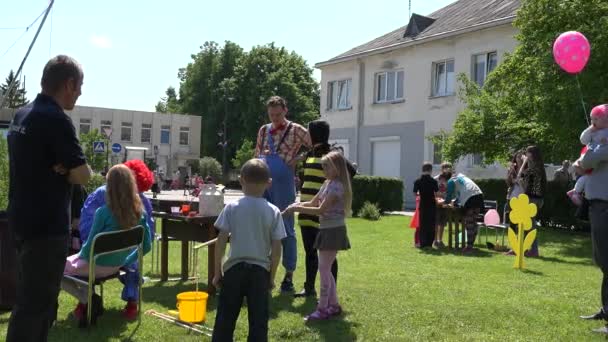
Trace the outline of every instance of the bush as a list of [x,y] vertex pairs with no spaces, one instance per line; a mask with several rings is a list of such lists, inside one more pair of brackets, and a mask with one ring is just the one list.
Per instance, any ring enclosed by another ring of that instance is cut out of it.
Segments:
[[[548,182],[543,206],[538,215],[541,225],[545,227],[581,230],[588,230],[588,224],[575,218],[576,207],[571,203],[565,193],[572,188],[574,184],[569,184],[565,185],[558,182]],[[499,179],[484,179],[482,180],[475,180],[476,184],[483,190],[485,200],[496,200],[498,203],[498,210],[502,217],[506,200],[507,186],[505,180]]]
[[211,157],[204,157],[199,161],[200,169],[200,175],[204,178],[208,176],[212,177],[217,184],[222,178],[223,173],[221,164],[215,159]]
[[0,133],[0,211],[6,210],[8,206],[9,175],[8,156],[8,147],[6,139],[3,136],[1,131]]
[[363,206],[365,202],[376,203],[380,212],[393,211],[399,211],[403,210],[404,202],[403,192],[404,188],[402,179],[359,175],[353,178],[353,202],[352,209],[353,213],[358,213]]
[[105,184],[106,180],[105,177],[104,177],[97,173],[94,173],[89,181],[85,187],[87,194],[90,194],[99,187]]
[[380,210],[378,208],[375,204],[371,203],[367,200],[363,205],[359,211],[357,216],[361,218],[373,221],[377,221],[380,220],[381,216]]

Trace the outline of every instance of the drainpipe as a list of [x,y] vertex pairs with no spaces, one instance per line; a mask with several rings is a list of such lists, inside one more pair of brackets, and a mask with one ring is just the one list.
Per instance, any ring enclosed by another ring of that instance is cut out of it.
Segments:
[[356,117],[355,124],[355,136],[354,147],[355,153],[354,158],[356,163],[361,167],[361,163],[359,159],[360,151],[360,128],[363,123],[363,117],[365,101],[365,65],[362,59],[358,59],[359,75],[358,104]]

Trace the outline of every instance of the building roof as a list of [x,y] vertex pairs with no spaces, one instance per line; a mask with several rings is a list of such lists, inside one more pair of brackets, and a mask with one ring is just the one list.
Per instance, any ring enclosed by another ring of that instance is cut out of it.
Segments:
[[364,44],[358,46],[327,61],[316,64],[318,66],[336,63],[358,56],[382,51],[387,48],[417,42],[450,33],[457,32],[491,23],[503,24],[512,22],[520,5],[520,0],[459,0],[426,16],[413,14],[409,25],[404,26]]

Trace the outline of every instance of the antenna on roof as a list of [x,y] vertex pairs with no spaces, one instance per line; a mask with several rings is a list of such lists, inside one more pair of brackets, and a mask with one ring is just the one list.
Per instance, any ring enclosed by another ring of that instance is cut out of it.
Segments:
[[411,0],[409,0],[408,3],[409,3],[408,8],[408,19],[411,18],[411,12],[412,14],[411,9]]

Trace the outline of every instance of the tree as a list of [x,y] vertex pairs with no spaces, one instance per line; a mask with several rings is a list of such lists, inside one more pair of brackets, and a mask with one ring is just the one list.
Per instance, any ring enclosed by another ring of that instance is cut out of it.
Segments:
[[[198,53],[192,56],[192,62],[179,71],[180,84],[179,97],[177,101],[180,105],[181,112],[202,116],[201,154],[221,159],[222,155],[222,146],[217,144],[226,140],[227,160],[231,160],[245,139],[255,139],[259,127],[268,120],[265,105],[266,99],[273,95],[285,96],[289,104],[290,119],[299,123],[306,123],[319,117],[319,86],[312,76],[312,70],[300,56],[283,48],[279,48],[272,44],[254,47],[251,51],[245,52],[237,44],[227,41],[222,47],[214,42],[205,42]],[[223,125],[225,119],[227,124],[227,132],[226,139],[218,134],[224,130]]]
[[156,112],[165,113],[181,113],[181,106],[178,100],[177,95],[175,88],[170,86],[167,89],[165,93],[166,97],[161,98],[161,102],[160,100],[155,107]]
[[[94,171],[101,171],[105,169],[106,163],[106,153],[95,153],[93,149],[94,142],[99,141],[103,141],[107,143],[107,138],[96,129],[94,129],[89,132],[80,134],[80,143],[85,155],[86,159],[88,163]],[[106,148],[110,148],[107,145]]]
[[244,163],[254,157],[255,149],[254,143],[250,139],[245,139],[238,151],[237,149],[235,156],[232,160],[232,166],[236,169],[240,169]]
[[[0,85],[0,95],[6,98],[4,103],[7,108],[20,108],[28,103],[26,96],[26,92],[25,88],[21,86],[20,80],[16,79],[16,76],[12,70],[11,70],[4,84]],[[14,84],[9,93],[10,86],[14,81]]]
[[[458,116],[452,132],[445,140],[444,153],[447,158],[453,160],[470,153],[482,153],[487,160],[505,160],[512,151],[530,144],[540,145],[547,162],[556,162],[576,156],[581,147],[578,137],[587,124],[584,118],[594,106],[608,101],[608,34],[605,29],[608,24],[608,2],[601,0],[523,0],[514,24],[520,31],[516,37],[519,44],[489,76],[483,88],[479,88],[464,76],[458,77],[462,86],[460,95],[467,107]],[[584,114],[577,85],[577,78],[562,71],[552,58],[552,44],[559,34],[573,29],[584,34],[592,44],[591,58],[585,70],[578,76],[586,109]]]

